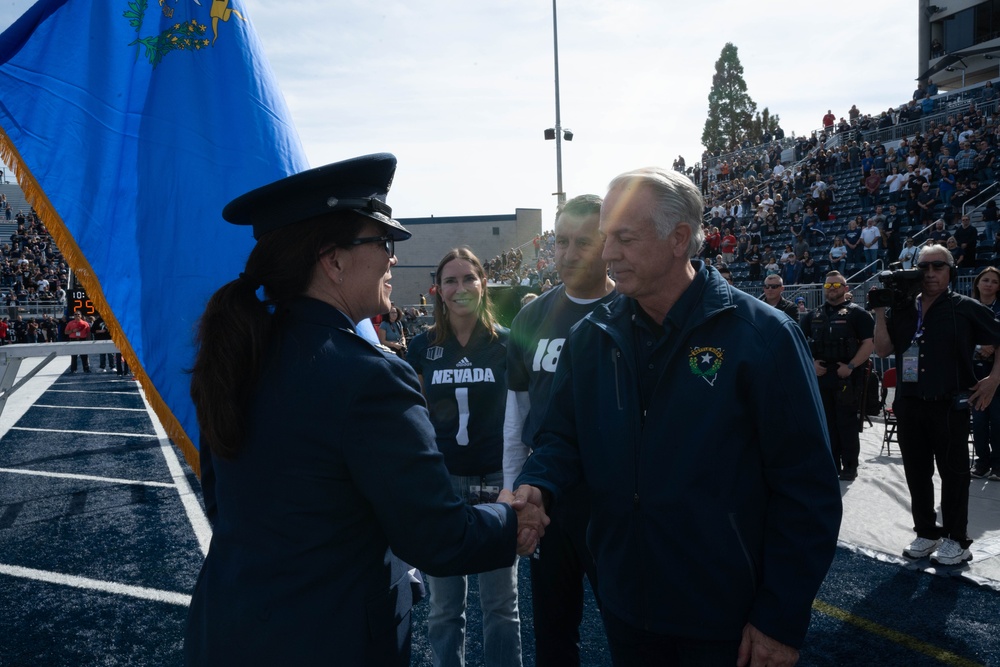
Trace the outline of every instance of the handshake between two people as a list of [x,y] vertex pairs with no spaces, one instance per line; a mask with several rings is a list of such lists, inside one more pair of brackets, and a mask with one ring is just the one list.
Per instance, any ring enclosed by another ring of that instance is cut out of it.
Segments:
[[539,488],[528,485],[520,485],[513,494],[509,489],[502,490],[498,498],[498,502],[509,504],[516,512],[518,524],[517,555],[526,556],[534,552],[550,521],[544,509],[542,492]]

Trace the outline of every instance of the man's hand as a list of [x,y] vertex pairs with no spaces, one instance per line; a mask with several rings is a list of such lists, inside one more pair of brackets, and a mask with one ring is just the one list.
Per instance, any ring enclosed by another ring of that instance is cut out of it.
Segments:
[[789,646],[785,645],[766,635],[749,623],[744,628],[741,642],[738,652],[737,667],[793,667],[799,659],[799,651]]
[[979,411],[985,411],[993,399],[996,391],[998,382],[994,379],[991,379],[992,375],[979,381],[972,389],[969,398],[969,402],[970,406]]
[[540,539],[544,534],[544,528],[551,522],[544,510],[541,490],[536,487],[528,485],[521,485],[516,490],[510,504],[517,514],[518,520],[518,543],[517,554],[524,556],[529,555],[534,552]]
[[852,371],[846,363],[838,362],[836,373],[839,379],[846,379],[850,377],[852,373]]
[[821,377],[825,375],[827,371],[825,364],[822,361],[814,359],[814,370],[817,377]]

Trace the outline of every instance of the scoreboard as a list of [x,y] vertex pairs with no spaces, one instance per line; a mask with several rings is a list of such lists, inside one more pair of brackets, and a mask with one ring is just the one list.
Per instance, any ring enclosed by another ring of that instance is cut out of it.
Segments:
[[84,317],[92,315],[97,316],[97,312],[95,307],[83,288],[78,286],[73,288],[70,292],[69,297],[69,313],[80,312]]

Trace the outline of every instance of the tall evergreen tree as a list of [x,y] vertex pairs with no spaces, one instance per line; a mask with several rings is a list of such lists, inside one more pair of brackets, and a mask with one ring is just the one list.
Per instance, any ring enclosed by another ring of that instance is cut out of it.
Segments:
[[749,137],[752,143],[762,143],[770,141],[779,136],[780,124],[780,119],[778,115],[770,115],[769,109],[766,106],[762,111],[755,114],[749,133]]
[[702,137],[702,143],[709,152],[726,151],[735,148],[746,138],[750,138],[753,143],[759,143],[759,135],[755,137],[750,136],[756,108],[756,104],[747,93],[747,86],[743,76],[743,69],[738,56],[737,48],[731,43],[726,43],[716,64],[712,85],[709,95],[709,110]]

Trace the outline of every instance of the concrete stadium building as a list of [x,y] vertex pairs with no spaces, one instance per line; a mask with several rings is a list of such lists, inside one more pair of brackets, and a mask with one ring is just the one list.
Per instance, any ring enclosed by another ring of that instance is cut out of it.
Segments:
[[414,234],[411,239],[396,246],[398,264],[392,269],[393,301],[400,306],[418,303],[420,293],[427,294],[439,261],[448,250],[460,246],[467,246],[484,262],[512,248],[521,248],[524,253],[532,252],[532,240],[542,232],[542,211],[538,209],[519,209],[513,214],[444,217],[400,218],[400,222]]
[[918,19],[918,80],[935,82],[941,91],[954,91],[980,84],[1000,77],[1000,0],[942,0],[937,4],[924,0],[919,0]]

